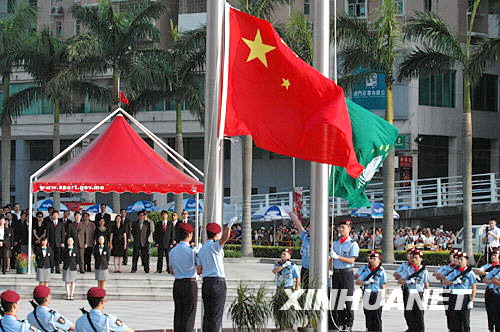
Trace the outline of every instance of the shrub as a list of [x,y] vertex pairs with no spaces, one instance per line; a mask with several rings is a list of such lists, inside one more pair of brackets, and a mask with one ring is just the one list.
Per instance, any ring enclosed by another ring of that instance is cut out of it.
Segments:
[[22,253],[21,253],[17,255],[17,267],[27,267],[28,265],[28,256],[26,254]]

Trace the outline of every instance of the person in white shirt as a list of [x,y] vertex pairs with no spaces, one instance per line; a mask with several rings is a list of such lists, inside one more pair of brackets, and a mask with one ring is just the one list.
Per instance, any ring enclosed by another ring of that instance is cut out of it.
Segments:
[[491,218],[489,222],[489,226],[486,230],[485,235],[483,238],[483,243],[487,243],[486,249],[486,255],[488,262],[489,264],[491,260],[491,254],[493,249],[500,248],[500,228],[497,227],[497,223],[495,218]]

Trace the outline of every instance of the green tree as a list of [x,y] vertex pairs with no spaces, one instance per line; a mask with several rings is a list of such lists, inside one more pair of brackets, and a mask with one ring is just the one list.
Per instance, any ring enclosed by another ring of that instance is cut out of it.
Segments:
[[480,0],[474,0],[467,28],[467,33],[464,46],[460,37],[454,34],[441,17],[431,12],[417,12],[415,17],[409,18],[404,30],[405,38],[415,45],[413,49],[404,59],[400,67],[399,79],[411,78],[445,72],[457,69],[463,71],[463,110],[462,125],[463,147],[463,212],[464,244],[466,252],[473,258],[472,227],[472,124],[471,101],[471,87],[481,76],[486,68],[498,62],[500,51],[500,38],[476,37],[472,40],[472,32]]
[[[348,16],[342,16],[338,18],[337,27],[340,50],[340,62],[339,66],[341,77],[338,84],[349,90],[353,85],[364,81],[373,74],[381,74],[385,76],[386,90],[386,107],[385,118],[389,123],[393,123],[394,114],[393,93],[395,62],[401,42],[402,29],[401,24],[397,20],[397,8],[394,0],[383,0],[381,7],[377,10],[376,17],[372,22]],[[383,229],[384,237],[383,241],[384,261],[389,262],[394,262],[393,235],[394,222],[393,218],[394,200],[394,149],[392,149],[384,163],[383,169],[384,193],[384,210]]]
[[1,116],[2,141],[1,146],[2,189],[2,205],[10,204],[10,193],[11,129],[13,118],[19,115],[19,113],[12,113],[6,110],[5,106],[9,100],[10,92],[10,81],[13,68],[19,64],[19,52],[25,42],[26,42],[36,23],[36,12],[34,8],[27,6],[20,6],[10,15],[0,20],[0,74],[2,78],[3,98],[3,104]]

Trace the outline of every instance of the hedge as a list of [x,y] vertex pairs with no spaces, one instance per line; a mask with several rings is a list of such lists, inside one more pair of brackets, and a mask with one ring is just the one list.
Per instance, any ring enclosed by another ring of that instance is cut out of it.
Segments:
[[[282,250],[286,248],[291,249],[293,253],[292,258],[301,260],[300,247],[270,246],[259,246],[253,245],[253,252],[255,257],[270,258],[274,258],[279,259]],[[424,263],[427,265],[443,265],[449,263],[449,251],[441,251],[437,252],[433,251],[424,251]],[[370,249],[360,249],[360,253],[357,262],[367,262],[367,256]],[[394,253],[396,261],[406,261],[406,251],[395,251]],[[475,253],[474,256],[478,266],[484,264],[484,258],[479,253]],[[225,248],[229,250],[241,251],[241,245],[226,245]]]
[[[225,257],[230,258],[241,258],[242,256],[241,250],[233,250],[226,248],[224,248],[224,251]],[[152,247],[150,251],[150,256],[153,257],[157,257],[158,255],[158,248],[156,247]],[[133,250],[132,248],[128,248],[127,252],[128,256],[132,256]]]

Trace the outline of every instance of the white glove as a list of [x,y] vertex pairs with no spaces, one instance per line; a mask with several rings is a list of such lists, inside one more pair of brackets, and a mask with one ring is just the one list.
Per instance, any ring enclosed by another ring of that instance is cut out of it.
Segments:
[[416,280],[413,278],[407,281],[409,282],[406,283],[411,284],[415,284]]
[[284,206],[283,208],[284,212],[288,214],[292,213],[292,210],[290,206]]
[[291,265],[291,263],[292,262],[288,261],[286,262],[281,266],[284,268],[285,268]]
[[385,304],[385,300],[383,299],[381,299],[380,304],[380,305],[382,308]]
[[334,271],[330,270],[328,272],[329,277],[333,276],[333,272]]
[[462,283],[461,279],[458,279],[453,282],[454,285],[461,284]]
[[339,255],[334,251],[332,251],[331,256],[333,259],[337,260],[339,257]]
[[473,308],[473,301],[470,301],[467,306],[467,310],[468,308],[469,310]]
[[227,225],[228,228],[232,228],[233,224],[239,219],[236,217],[232,217],[229,221]]

